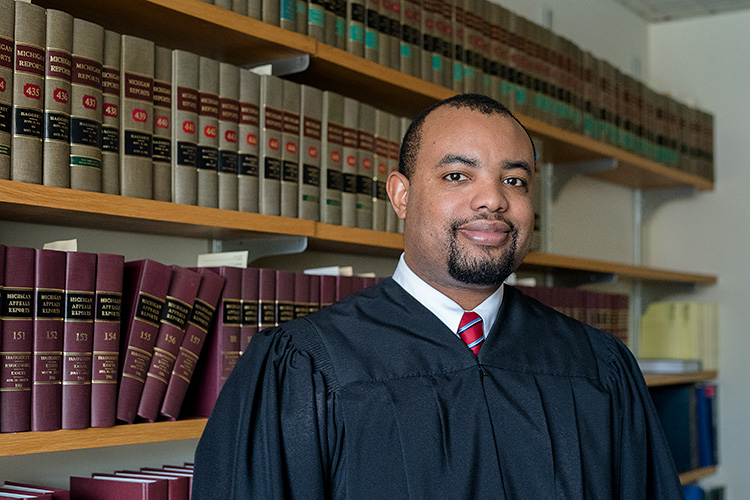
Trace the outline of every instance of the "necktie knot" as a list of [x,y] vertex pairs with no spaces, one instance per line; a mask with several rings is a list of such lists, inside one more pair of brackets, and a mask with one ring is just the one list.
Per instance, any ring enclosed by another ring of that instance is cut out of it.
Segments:
[[462,317],[459,325],[458,334],[461,339],[465,342],[475,355],[477,355],[484,340],[482,319],[476,312],[465,312]]

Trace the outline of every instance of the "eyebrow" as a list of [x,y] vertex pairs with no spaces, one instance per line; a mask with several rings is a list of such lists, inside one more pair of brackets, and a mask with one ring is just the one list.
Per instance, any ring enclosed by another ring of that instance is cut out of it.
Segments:
[[[446,165],[458,163],[466,166],[475,168],[479,167],[478,161],[473,158],[458,154],[446,154],[435,166],[436,169]],[[520,160],[518,161],[504,161],[502,165],[504,170],[522,169],[529,175],[533,175],[533,171],[530,165],[526,161]]]

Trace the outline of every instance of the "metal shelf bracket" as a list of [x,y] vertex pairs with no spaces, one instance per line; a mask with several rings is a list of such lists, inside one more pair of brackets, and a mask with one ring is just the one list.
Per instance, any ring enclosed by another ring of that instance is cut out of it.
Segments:
[[308,245],[308,238],[304,236],[270,236],[266,237],[249,238],[236,240],[212,240],[212,251],[214,253],[244,250],[248,251],[248,264],[262,257],[277,255],[284,255],[300,253],[306,250]]
[[288,75],[302,72],[308,69],[310,61],[310,54],[302,54],[302,55],[279,59],[262,63],[244,66],[244,68],[249,69],[259,74],[279,76]]

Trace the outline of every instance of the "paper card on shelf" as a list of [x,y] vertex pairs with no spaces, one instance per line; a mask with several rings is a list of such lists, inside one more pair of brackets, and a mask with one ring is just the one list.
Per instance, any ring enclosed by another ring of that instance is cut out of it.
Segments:
[[305,269],[304,274],[317,275],[340,276],[353,276],[353,266],[325,266],[323,267]]
[[241,251],[237,251],[214,253],[198,254],[197,267],[216,267],[225,266],[241,268],[246,268],[248,263],[248,250],[243,250]]
[[43,249],[50,250],[68,251],[73,252],[77,251],[77,240],[76,238],[68,240],[61,240],[50,242],[44,244]]

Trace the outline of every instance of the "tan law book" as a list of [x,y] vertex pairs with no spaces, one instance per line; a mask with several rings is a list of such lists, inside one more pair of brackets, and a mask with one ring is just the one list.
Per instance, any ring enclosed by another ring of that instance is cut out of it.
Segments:
[[76,18],[74,22],[73,57],[73,70],[71,92],[70,172],[70,186],[74,189],[97,192],[101,192],[101,164],[102,82],[101,78],[103,54],[104,32],[102,27],[93,23]]
[[301,85],[300,99],[301,119],[300,137],[299,141],[300,161],[298,213],[298,218],[316,221],[320,220],[320,175],[321,153],[322,103],[322,91],[307,85]]
[[268,215],[280,215],[281,148],[283,123],[282,101],[283,89],[282,80],[276,76],[262,75],[260,83],[260,164],[259,191],[259,212]]
[[[14,32],[15,16],[10,15],[0,16],[0,179],[9,179],[11,166],[11,141],[12,119],[13,73]],[[14,8],[14,0],[0,0],[0,11],[5,12],[11,12]]]
[[[333,3],[326,0],[310,0],[307,4],[307,25],[306,27],[308,35],[317,40],[325,43],[326,29],[326,23],[331,21],[326,14],[326,2],[333,6]],[[332,38],[330,45],[335,44],[335,39]],[[332,22],[335,22],[335,17],[333,17]]]
[[280,215],[286,217],[298,217],[299,163],[300,104],[300,84],[283,79],[283,99],[282,103],[283,117],[282,144],[281,158],[282,168],[280,187]]
[[70,188],[70,146],[69,142],[71,101],[70,103],[73,36],[73,18],[69,13],[49,8],[46,13],[45,83],[44,112],[45,117],[43,155],[44,160],[43,171],[43,184],[58,187]]
[[346,0],[347,9],[346,20],[346,51],[360,57],[364,57],[365,27],[365,0]]
[[392,40],[390,26],[390,6],[391,0],[378,0],[377,8],[378,14],[378,26],[379,36],[378,57],[377,62],[383,66],[390,67],[391,63],[391,46],[393,45]]
[[385,184],[388,173],[389,135],[389,113],[376,109],[375,116],[374,153],[373,157],[372,178],[372,229],[382,231],[386,231],[386,205],[388,201],[386,193]]
[[218,138],[219,96],[219,62],[213,59],[201,56],[199,64],[199,100],[198,133],[197,179],[198,197],[198,206],[218,208]]
[[343,129],[344,99],[341,95],[331,91],[324,91],[322,96],[321,153],[320,191],[320,218],[321,222],[340,225],[342,221],[342,201],[343,179],[342,169],[343,155]]
[[419,0],[403,0],[401,4],[400,21],[400,26],[401,36],[400,47],[399,70],[411,76],[420,77],[420,62],[422,50],[421,29],[420,25],[421,21],[422,11]]
[[375,62],[379,62],[380,54],[381,37],[380,28],[380,18],[379,7],[382,0],[363,0],[365,12],[364,33],[364,55],[365,59]]
[[264,23],[276,26],[280,26],[280,0],[260,0],[261,10],[261,19]]
[[45,8],[25,2],[15,2],[14,50],[15,70],[13,81],[13,102],[11,180],[42,184],[43,146],[43,135],[44,121],[43,110],[45,63],[46,21]]
[[239,67],[226,63],[221,63],[219,75],[219,150],[218,173],[218,208],[230,210],[238,210],[238,133],[240,114],[239,95],[240,73]]
[[152,152],[153,126],[153,88],[154,66],[154,42],[129,35],[122,35],[121,42],[121,142],[121,195],[147,199],[153,198],[153,175]]
[[[297,0],[278,0],[279,18],[278,24],[280,27],[290,31],[296,31],[296,16]],[[263,5],[267,4],[266,0],[263,0]]]
[[155,60],[154,67],[154,117],[153,140],[153,176],[154,190],[153,199],[163,201],[172,201],[172,182],[171,178],[172,160],[172,146],[171,142],[172,130],[172,100],[173,96],[172,79],[172,50],[164,47],[156,46],[154,56]]
[[247,16],[254,19],[261,20],[262,18],[262,4],[261,0],[247,0]]
[[120,34],[110,30],[104,30],[104,42],[102,76],[102,170],[102,192],[110,194],[120,194],[120,90],[121,78],[120,74],[121,56],[121,38]]
[[[401,118],[389,113],[388,120],[388,173],[398,170],[401,133]],[[386,217],[385,230],[389,232],[398,232],[398,218],[392,206],[388,197],[386,197]]]
[[422,9],[420,30],[422,35],[422,53],[420,57],[420,78],[428,82],[437,83],[441,82],[443,61],[440,49],[440,40],[437,34],[436,24],[439,13],[440,4],[439,0],[421,0],[421,5]]
[[197,205],[197,155],[199,95],[198,91],[199,83],[199,55],[183,50],[173,50],[172,55],[172,80],[173,84],[172,117],[173,122],[172,133],[172,200],[176,203],[191,205]]
[[357,173],[356,216],[356,227],[371,229],[373,220],[373,175],[374,167],[373,163],[374,151],[375,121],[375,108],[365,103],[360,103],[359,108],[358,126]]
[[258,213],[259,163],[259,135],[260,113],[259,109],[260,93],[260,76],[247,69],[240,69],[240,86],[239,90],[240,108],[238,149],[238,210],[245,212]]
[[354,99],[344,97],[343,129],[342,133],[343,139],[343,160],[342,165],[343,187],[341,197],[341,224],[350,227],[357,227],[357,215],[356,211],[357,201],[357,178],[359,113],[360,103]]

